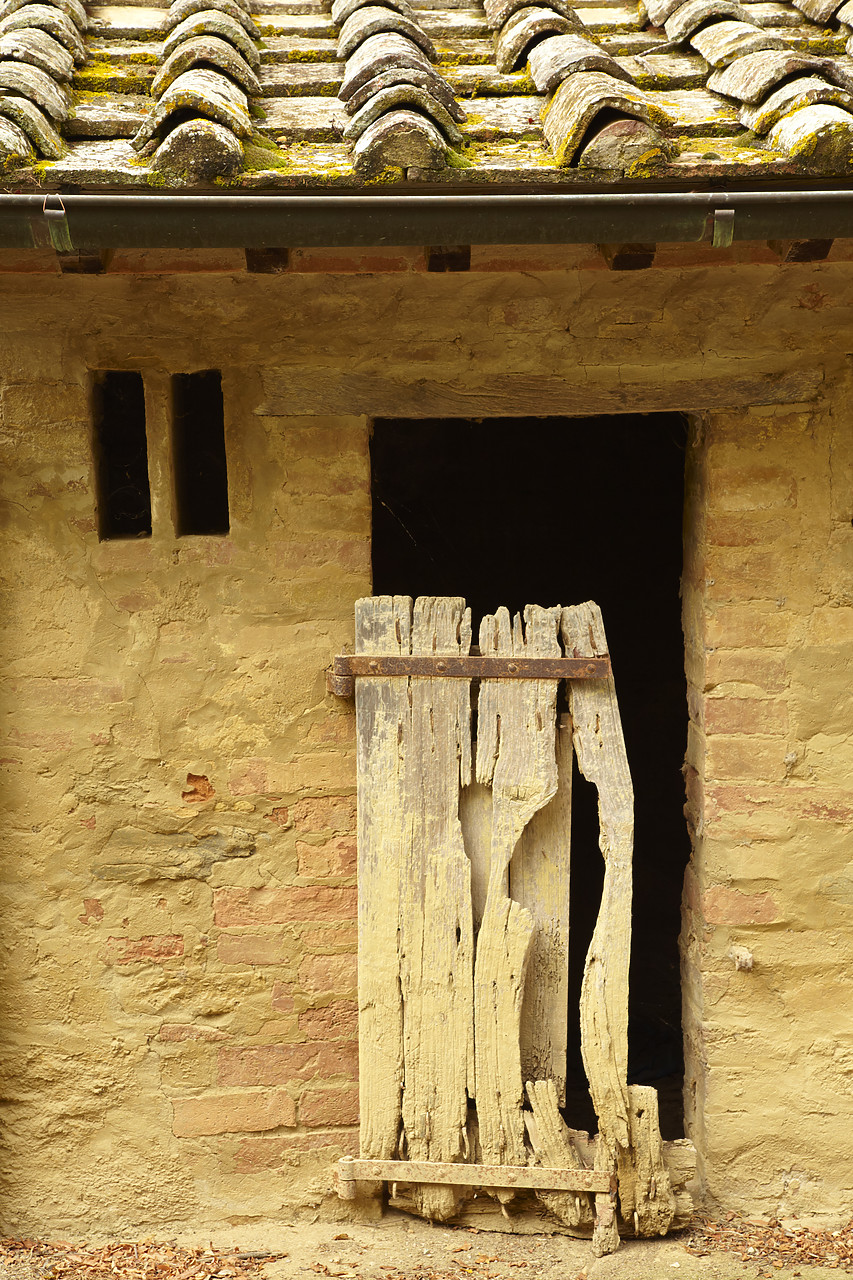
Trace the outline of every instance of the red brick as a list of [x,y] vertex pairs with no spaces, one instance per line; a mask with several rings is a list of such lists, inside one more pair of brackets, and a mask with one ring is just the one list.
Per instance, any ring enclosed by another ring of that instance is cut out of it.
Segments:
[[188,790],[181,792],[182,798],[186,803],[202,803],[215,795],[215,790],[206,775],[196,775],[188,772],[186,779]]
[[337,876],[347,876],[355,874],[357,862],[356,842],[353,838],[341,836],[317,846],[298,841],[296,847],[298,862],[298,874],[306,877]]
[[370,543],[365,539],[318,539],[307,542],[286,541],[274,543],[271,548],[276,568],[285,573],[297,573],[311,567],[323,568],[331,564],[340,572],[352,574],[368,574],[370,569]]
[[357,910],[357,890],[353,887],[294,887],[255,889],[225,888],[215,891],[215,923],[227,927],[232,926],[287,923],[300,921],[356,919]]
[[339,833],[346,833],[354,830],[356,819],[356,796],[332,796],[301,799],[291,807],[291,817],[294,825],[303,830],[317,833],[329,830]]
[[753,651],[718,649],[707,655],[705,674],[706,688],[710,689],[722,684],[744,684],[753,685],[768,693],[783,692],[787,683],[787,669],[785,659],[776,655]]
[[273,989],[271,1004],[273,1009],[278,1012],[289,1013],[294,1010],[293,983],[275,982]]
[[338,952],[343,949],[354,952],[357,945],[357,926],[354,921],[352,924],[321,926],[313,925],[304,929],[302,934],[302,938],[307,950],[313,953],[326,952]]
[[233,767],[229,776],[229,789],[232,795],[260,795],[268,792],[268,775],[266,765],[266,761],[260,758],[250,758]]
[[217,945],[217,954],[221,963],[231,965],[275,965],[284,962],[282,938],[275,936],[253,935],[229,935],[220,935]]
[[749,895],[731,887],[717,886],[705,891],[702,900],[702,907],[705,920],[709,924],[732,925],[748,925],[772,923],[778,919],[778,910],[775,902],[769,893]]
[[313,955],[305,957],[299,967],[298,976],[299,984],[304,992],[314,994],[324,992],[350,993],[355,991],[357,986],[357,956],[353,954],[339,954],[335,955]]
[[137,939],[111,936],[107,938],[106,962],[110,964],[128,964],[143,961],[154,961],[158,963],[184,955],[184,941],[181,935],[148,935]]
[[304,1010],[298,1017],[298,1024],[300,1032],[313,1037],[329,1040],[341,1040],[356,1039],[358,1030],[358,1010],[356,1001],[336,1001],[331,1004],[318,1008]]
[[709,513],[706,525],[706,537],[709,544],[720,546],[746,546],[757,545],[770,546],[796,533],[796,527],[792,523],[793,517],[776,515],[767,516],[762,513],[736,514],[725,514]]
[[787,705],[782,700],[725,697],[708,699],[705,703],[705,727],[707,733],[734,734],[785,734],[788,727]]
[[217,1028],[184,1024],[173,1024],[163,1023],[160,1028],[158,1038],[165,1042],[181,1042],[190,1040],[210,1042],[221,1041],[228,1038],[228,1033]]
[[346,1155],[357,1156],[359,1152],[359,1131],[342,1129],[334,1134],[322,1133],[307,1133],[258,1138],[247,1138],[242,1140],[235,1155],[235,1173],[247,1173],[277,1169],[292,1163],[294,1156],[316,1152],[327,1153],[331,1160]]
[[793,474],[779,467],[763,466],[742,466],[735,468],[711,468],[709,474],[709,487],[711,495],[711,506],[716,511],[760,511],[768,508],[793,507],[797,505],[797,483]]
[[87,898],[83,899],[84,913],[78,916],[80,922],[87,924],[91,921],[100,922],[104,917],[104,910],[100,900],[93,898]]
[[293,825],[289,816],[288,806],[280,806],[274,808],[266,815],[267,819],[274,822],[281,827],[286,829]]
[[357,1124],[359,1119],[359,1101],[358,1088],[353,1086],[309,1090],[302,1094],[299,1103],[299,1116],[300,1124],[310,1127],[337,1127]]
[[286,1092],[266,1090],[262,1092],[244,1092],[221,1094],[209,1094],[196,1098],[173,1099],[173,1132],[180,1137],[204,1136],[225,1133],[258,1132],[295,1125],[295,1103]]
[[780,737],[749,737],[713,735],[706,740],[705,773],[708,779],[777,782],[785,776],[785,757],[787,748],[785,739]]
[[312,1043],[308,1044],[269,1045],[251,1047],[231,1047],[222,1049],[219,1054],[219,1085],[269,1086],[286,1085],[294,1081],[325,1079],[340,1075],[357,1080],[358,1061],[357,1048],[353,1043],[334,1044]]

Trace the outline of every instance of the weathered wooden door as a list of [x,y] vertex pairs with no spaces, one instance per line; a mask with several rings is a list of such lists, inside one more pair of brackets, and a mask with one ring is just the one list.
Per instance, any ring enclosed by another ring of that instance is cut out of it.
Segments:
[[[532,1190],[567,1229],[592,1234],[598,1253],[618,1246],[618,1229],[641,1235],[664,1234],[690,1205],[672,1189],[683,1173],[686,1144],[669,1144],[669,1166],[660,1136],[655,1089],[627,1084],[627,1028],[633,826],[633,794],[600,610],[592,602],[567,608],[527,606],[523,620],[502,609],[483,619],[473,655],[470,616],[460,598],[373,597],[357,602],[355,655],[335,665],[355,675],[358,751],[359,859],[359,1003],[361,1158],[339,1166],[341,1194],[353,1196],[357,1181],[412,1183],[413,1207],[431,1219],[453,1219],[476,1187],[484,1189],[508,1210],[521,1189]],[[573,747],[582,773],[599,790],[600,850],[606,862],[602,898],[583,978],[580,1015],[583,1060],[600,1131],[594,1140],[566,1126],[560,1113],[565,1091],[568,984],[569,851]],[[558,684],[567,677],[570,715],[557,722]]]

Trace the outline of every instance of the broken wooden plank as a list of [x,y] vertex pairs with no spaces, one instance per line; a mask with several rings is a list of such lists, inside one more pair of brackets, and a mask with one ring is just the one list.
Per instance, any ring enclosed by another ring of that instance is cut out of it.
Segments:
[[[471,768],[470,682],[412,676],[406,696],[409,703],[408,723],[403,730],[404,784],[401,809],[384,820],[396,823],[400,832],[399,929],[400,981],[403,1004],[403,1089],[401,1154],[414,1161],[457,1162],[467,1157],[467,1102],[474,1074],[473,944],[470,875],[459,819],[459,789],[469,781]],[[456,655],[470,651],[470,615],[461,599],[423,597],[415,601],[411,637],[412,654]],[[422,1185],[416,1194],[422,1214],[431,1219],[446,1220],[458,1210],[458,1195],[452,1186]],[[389,681],[359,681],[359,685],[393,683]],[[405,690],[406,680],[396,680]]]
[[569,985],[569,915],[572,759],[571,722],[565,715],[558,726],[556,738],[557,790],[550,802],[537,812],[526,826],[513,853],[509,868],[509,897],[531,913],[535,927],[528,963],[520,1023],[520,1055],[523,1082],[551,1080],[560,1106],[565,1105]]
[[[403,1078],[403,1009],[399,977],[398,922],[401,864],[401,838],[398,822],[404,795],[403,753],[409,724],[408,688],[405,682],[361,682],[356,690],[358,825],[359,1042],[360,1152],[365,1157],[385,1159],[397,1155]],[[411,598],[387,596],[357,600],[355,608],[355,647],[357,653],[411,652]]]
[[[553,1079],[529,1080],[525,1088],[532,1110],[525,1113],[525,1122],[529,1139],[538,1163],[549,1168],[580,1169],[586,1167],[572,1139],[572,1133],[565,1124],[560,1114],[556,1087]],[[594,1214],[588,1197],[571,1192],[546,1189],[539,1192],[538,1197],[548,1210],[562,1223],[578,1234],[590,1234],[593,1228]]]
[[[510,860],[527,822],[556,795],[558,779],[554,744],[557,682],[551,681],[485,681],[480,684],[477,730],[476,771],[479,783],[492,786],[493,797],[489,884],[477,946],[474,979],[476,1090],[480,1145],[486,1163],[519,1164],[526,1162],[519,1034],[526,967],[534,926],[532,914],[507,895],[507,873]],[[484,655],[529,656],[560,656],[557,634],[559,610],[527,606],[524,629],[518,616],[511,622],[506,608],[483,618],[480,629],[480,650]]]
[[[597,787],[599,812],[599,843],[605,866],[601,905],[585,965],[580,1004],[581,1052],[599,1127],[600,1150],[596,1157],[596,1167],[607,1167],[607,1161],[615,1158],[619,1172],[621,1213],[633,1221],[638,1236],[664,1234],[672,1222],[675,1206],[661,1150],[655,1090],[630,1091],[627,1085],[628,978],[630,957],[633,835],[633,789],[612,677],[601,681],[569,682],[569,703],[574,725],[574,741],[580,772]],[[589,658],[608,651],[600,609],[593,602],[562,610],[561,632],[566,654]],[[597,1213],[597,1245],[606,1252],[612,1242],[612,1228],[602,1213]]]

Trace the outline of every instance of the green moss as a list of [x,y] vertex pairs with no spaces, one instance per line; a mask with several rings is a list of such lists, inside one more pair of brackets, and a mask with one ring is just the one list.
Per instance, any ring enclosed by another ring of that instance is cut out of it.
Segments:
[[76,92],[105,93],[132,93],[147,94],[151,82],[150,78],[117,66],[107,59],[97,59],[86,64],[74,77],[74,88]]
[[334,62],[338,60],[335,55],[329,51],[320,49],[308,49],[290,48],[287,52],[286,63],[320,64]]
[[243,150],[245,161],[244,167],[247,172],[260,172],[272,170],[293,170],[294,166],[285,153],[278,150],[274,144],[268,144],[267,140],[263,140],[263,144],[256,144],[254,138],[251,142],[243,143]]
[[460,152],[453,149],[448,149],[446,156],[447,167],[459,169],[467,169],[473,167],[473,162]]

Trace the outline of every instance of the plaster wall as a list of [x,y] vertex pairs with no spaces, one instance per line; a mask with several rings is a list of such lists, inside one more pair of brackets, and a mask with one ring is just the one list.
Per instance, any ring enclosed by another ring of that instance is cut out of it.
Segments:
[[[853,432],[847,352],[853,344],[852,267],[845,259],[781,267],[767,249],[667,251],[648,272],[609,272],[592,250],[474,250],[471,273],[431,274],[412,250],[295,255],[288,273],[247,274],[242,254],[118,255],[104,276],[60,274],[54,257],[13,253],[0,262],[4,554],[2,564],[3,731],[2,1090],[6,1145],[0,1196],[2,1230],[27,1234],[198,1232],[201,1238],[256,1240],[283,1218],[344,1210],[329,1194],[331,1162],[355,1148],[357,1116],[353,725],[351,709],[325,694],[324,667],[352,638],[352,601],[369,591],[369,416],[579,414],[658,406],[692,411],[685,609],[691,726],[688,779],[695,852],[687,884],[684,936],[689,1115],[708,1195],[728,1207],[849,1216],[853,1185],[853,1024],[848,1012],[853,872],[850,661],[853,656]],[[154,531],[150,540],[97,541],[88,384],[91,369],[144,371]],[[202,368],[223,370],[232,532],[225,538],[176,538],[169,449],[168,374]],[[752,969],[737,968],[735,947],[750,952]]]

